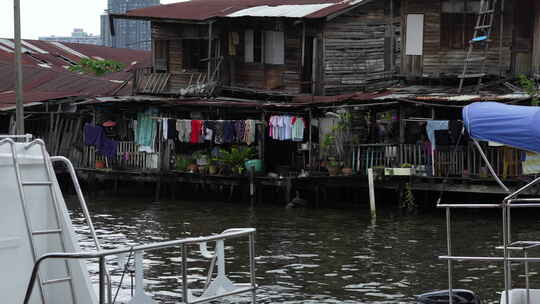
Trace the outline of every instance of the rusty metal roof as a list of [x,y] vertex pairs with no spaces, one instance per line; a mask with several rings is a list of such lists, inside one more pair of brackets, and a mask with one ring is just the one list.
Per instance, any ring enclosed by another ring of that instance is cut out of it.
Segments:
[[301,18],[312,19],[325,18],[361,4],[369,2],[371,0],[191,0],[182,2],[164,5],[155,6],[133,10],[125,14],[113,14],[112,16],[116,18],[155,19],[171,19],[197,21],[203,21],[216,18],[260,17]]
[[[110,80],[103,78],[94,77],[76,74],[68,71],[29,65],[23,65],[23,95],[25,103],[42,102],[54,99],[70,97],[85,97],[104,96],[125,95],[130,94],[131,85],[125,85],[120,81]],[[14,79],[14,65],[6,63],[0,62],[0,98],[0,109],[10,108],[15,102],[15,97],[14,92],[15,88]]]
[[[39,66],[43,68],[58,69],[64,70],[70,66],[77,63],[83,58],[103,59],[112,60],[125,64],[124,73],[114,73],[117,80],[123,80],[129,77],[129,72],[134,67],[151,66],[151,52],[145,51],[126,49],[84,44],[31,40],[24,39],[22,43],[23,50],[22,63],[30,65]],[[6,62],[10,63],[14,61],[13,39],[0,39],[0,62]]]

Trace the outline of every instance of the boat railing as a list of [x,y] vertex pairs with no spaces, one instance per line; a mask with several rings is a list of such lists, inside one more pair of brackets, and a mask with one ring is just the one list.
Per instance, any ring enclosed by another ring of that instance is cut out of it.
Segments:
[[11,139],[15,141],[24,140],[24,142],[28,143],[28,142],[32,141],[33,135],[31,134],[25,134],[23,135],[0,135],[0,140],[7,139]]
[[[143,289],[143,253],[152,251],[175,248],[181,248],[182,291],[183,303],[189,304],[202,303],[234,295],[251,292],[251,302],[256,304],[256,291],[257,287],[255,273],[255,235],[256,229],[252,228],[227,229],[220,234],[203,237],[195,237],[130,247],[94,252],[64,253],[51,253],[41,256],[34,264],[31,277],[25,295],[24,304],[29,303],[41,263],[46,260],[55,259],[82,260],[99,259],[99,304],[112,304],[111,300],[106,298],[106,294],[111,294],[112,290],[111,286],[106,287],[105,280],[106,258],[112,256],[123,256],[127,254],[135,256],[135,271],[136,283],[134,297],[147,297]],[[246,237],[250,238],[248,242],[249,256],[250,282],[242,284],[234,284],[225,275],[224,241],[236,238]],[[203,256],[212,260],[204,290],[201,296],[194,296],[188,286],[188,247],[198,245]],[[216,242],[215,250],[212,254],[207,248],[208,242]],[[212,280],[213,270],[217,260],[218,271],[216,277]],[[105,288],[109,289],[107,293]]]
[[[453,262],[475,261],[494,262],[504,262],[504,279],[505,291],[502,297],[505,303],[511,304],[509,294],[512,289],[511,262],[524,263],[525,291],[526,304],[531,304],[530,283],[529,279],[531,275],[529,268],[529,263],[540,263],[540,257],[529,257],[528,252],[529,250],[540,247],[540,241],[511,241],[511,223],[510,216],[512,208],[536,208],[540,207],[540,198],[518,198],[518,196],[536,185],[540,183],[540,177],[517,190],[510,193],[503,199],[501,203],[491,204],[441,204],[439,201],[436,207],[446,209],[447,255],[439,256],[439,259],[448,261],[448,277],[449,303],[453,304],[452,292],[453,288]],[[493,208],[502,210],[502,223],[503,245],[495,248],[503,251],[503,256],[486,257],[462,256],[457,256],[453,255],[451,222],[451,209],[469,209],[471,208]],[[490,163],[486,158],[482,150],[478,145],[479,150],[486,162],[495,179],[500,183],[502,188],[509,192],[508,188],[505,186],[492,169]],[[512,257],[511,251],[518,251],[523,253],[523,257]]]

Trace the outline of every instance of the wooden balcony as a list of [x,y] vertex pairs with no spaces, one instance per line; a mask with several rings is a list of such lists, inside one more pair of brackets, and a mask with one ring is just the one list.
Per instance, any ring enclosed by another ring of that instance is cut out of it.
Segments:
[[197,71],[177,72],[172,73],[160,72],[156,72],[151,68],[141,68],[134,71],[134,85],[133,89],[135,94],[163,95],[184,96],[204,96],[210,92],[210,85],[208,85],[207,73]]

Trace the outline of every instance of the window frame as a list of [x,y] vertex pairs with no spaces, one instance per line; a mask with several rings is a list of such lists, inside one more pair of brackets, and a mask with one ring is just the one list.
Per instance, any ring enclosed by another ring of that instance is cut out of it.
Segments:
[[265,64],[272,65],[285,65],[285,32],[281,31],[271,31],[249,30],[244,31],[244,62],[247,63]]

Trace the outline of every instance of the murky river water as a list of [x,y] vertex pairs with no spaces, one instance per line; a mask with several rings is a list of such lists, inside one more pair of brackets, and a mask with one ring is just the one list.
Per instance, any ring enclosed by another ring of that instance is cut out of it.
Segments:
[[[372,220],[367,209],[287,209],[276,206],[261,205],[251,209],[248,205],[225,203],[170,201],[152,203],[150,199],[128,198],[90,199],[89,206],[95,225],[107,249],[192,236],[208,235],[234,227],[257,227],[256,259],[259,303],[414,303],[414,295],[433,290],[447,288],[446,262],[438,260],[436,256],[445,254],[445,227],[443,212],[437,210],[417,215],[400,215],[397,210],[390,208],[379,210],[376,220]],[[455,214],[453,224],[456,254],[491,256],[498,254],[494,247],[500,243],[500,218],[497,213],[482,210],[481,212]],[[178,251],[161,251],[145,254],[145,275],[146,289],[154,298],[166,303],[178,302],[181,297],[180,255]],[[498,302],[497,292],[503,288],[501,264],[496,263],[464,263],[455,267],[455,287],[477,290],[486,304]],[[233,281],[248,282],[247,243],[239,241],[227,244],[227,268]],[[539,216],[526,216],[522,214],[515,220],[514,239],[528,240],[540,238]],[[198,255],[195,247],[190,256],[190,282],[199,287],[205,279],[208,262]],[[77,231],[82,235],[83,248],[93,249],[79,209],[74,209],[73,216]],[[119,299],[129,299],[130,280],[128,275],[124,280]],[[248,303],[250,296],[239,296],[220,303]],[[522,268],[516,264],[514,271],[517,282],[522,285],[523,278],[518,278],[517,274]],[[90,270],[96,283],[96,263],[90,262]],[[116,287],[120,279],[121,271],[116,269],[113,273]]]

